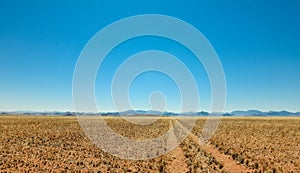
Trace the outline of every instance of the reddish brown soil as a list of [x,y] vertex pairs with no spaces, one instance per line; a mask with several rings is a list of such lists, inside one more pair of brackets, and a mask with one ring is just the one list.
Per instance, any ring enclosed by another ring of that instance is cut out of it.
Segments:
[[[210,172],[300,172],[300,118],[244,118],[226,119],[222,120],[218,130],[206,145],[199,145],[199,137],[202,129],[206,119],[199,119],[191,134],[177,147],[172,151],[162,156],[152,159],[141,161],[125,160],[113,156],[97,148],[85,135],[75,117],[35,117],[13,116],[0,116],[0,172],[99,172]],[[112,125],[115,131],[123,135],[136,139],[141,139],[157,136],[169,129],[170,121],[174,122],[172,118],[165,118],[152,125],[147,126],[146,130],[137,126],[133,126],[129,123],[125,123],[116,118],[110,118],[107,123]],[[176,135],[179,132],[174,130]]]
[[[242,165],[239,164],[229,156],[222,153],[218,151],[218,149],[213,146],[207,143],[203,145],[201,145],[199,144],[202,150],[208,154],[212,155],[216,160],[218,162],[222,164],[223,165],[222,170],[233,173],[241,173],[252,172],[250,171],[252,170],[248,169]],[[189,136],[195,143],[199,143],[199,138],[195,135],[191,133]],[[184,128],[185,127],[181,125],[181,129],[182,128],[186,131],[188,130]]]
[[181,147],[177,147],[170,153],[170,157],[173,159],[168,163],[167,168],[168,171],[172,173],[184,173],[189,171],[186,161],[186,157],[185,157]]

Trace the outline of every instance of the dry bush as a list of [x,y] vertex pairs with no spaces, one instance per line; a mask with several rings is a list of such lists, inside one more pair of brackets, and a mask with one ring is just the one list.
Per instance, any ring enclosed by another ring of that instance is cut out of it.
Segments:
[[[152,123],[148,125],[142,125],[134,124],[124,119],[120,118],[107,118],[109,119],[105,119],[106,124],[113,130],[117,133],[123,136],[133,139],[137,140],[141,140],[159,137],[160,136],[166,133],[169,129],[169,127],[170,119],[162,118],[158,119],[157,121]],[[140,117],[135,117],[138,118]]]
[[214,157],[207,153],[202,150],[199,145],[189,138],[186,138],[182,143],[181,145],[180,145],[184,152],[185,156],[188,160],[187,162],[190,172],[222,172],[223,165],[216,161],[216,160]]
[[[0,117],[0,170],[24,172],[26,171],[33,172],[43,171],[44,172],[56,171],[58,172],[65,171],[102,172],[159,172],[165,168],[165,164],[168,159],[165,155],[158,158],[142,161],[133,161],[120,159],[102,151],[87,139],[84,134],[75,117],[25,117],[16,116],[12,117]],[[117,120],[114,125],[120,127],[120,125]]]
[[[0,116],[0,171],[15,172],[48,172],[52,171],[59,172],[156,172],[169,172],[167,165],[174,159],[169,153],[160,157],[143,161],[138,161],[124,160],[113,156],[97,148],[85,135],[77,121],[76,117],[40,117]],[[216,147],[220,151],[255,172],[300,172],[300,118],[226,118],[221,121],[219,129],[210,140],[210,143]],[[187,166],[190,172],[222,172],[222,165],[216,161],[217,159],[203,151],[199,145],[189,138],[187,138],[180,144],[180,148],[183,152]],[[137,139],[154,138],[166,132],[169,128],[170,120],[164,118],[152,124],[142,127],[128,123],[123,120],[117,119],[108,119],[106,122],[114,131],[130,138]],[[205,123],[205,119],[199,119],[194,127],[193,132],[199,136]],[[185,134],[175,127],[174,132],[177,137]]]
[[[279,118],[226,118],[222,120],[218,130],[214,136],[210,140],[211,144],[218,148],[223,153],[230,156],[235,160],[256,172],[300,172],[300,118]],[[194,133],[200,136],[202,128],[197,128],[197,125],[194,129]],[[201,125],[205,121],[201,121],[196,122]]]

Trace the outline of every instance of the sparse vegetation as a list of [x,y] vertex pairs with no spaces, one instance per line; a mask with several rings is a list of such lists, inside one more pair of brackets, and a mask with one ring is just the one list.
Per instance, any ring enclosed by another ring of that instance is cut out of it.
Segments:
[[[249,118],[224,118],[221,122],[217,132],[215,134],[210,140],[211,145],[215,146],[220,152],[230,156],[234,160],[255,172],[300,172],[300,118],[294,117],[267,117],[257,118],[251,117]],[[196,126],[194,129],[194,134],[200,135],[202,128]],[[203,120],[198,120],[197,124],[203,124]]]
[[[135,161],[122,159],[112,156],[96,147],[85,135],[77,121],[76,117],[54,117],[6,116],[0,116],[0,171],[35,172],[44,171],[48,172],[53,170],[57,172],[69,171],[84,172],[170,172],[170,167],[178,164],[170,164],[175,160],[180,158],[179,163],[184,162],[187,172],[225,172],[223,163],[219,162],[215,155],[207,152],[189,136],[178,146],[177,150],[182,152],[182,157],[176,157],[176,153],[172,152],[160,157],[143,161]],[[222,121],[218,130],[209,142],[211,146],[215,148],[221,153],[226,155],[235,162],[245,167],[252,172],[300,172],[300,118],[225,118]],[[115,132],[134,139],[143,139],[160,135],[168,130],[170,123],[168,118],[160,119],[155,123],[142,127],[129,123],[117,118],[111,118],[106,120],[107,124],[111,126]],[[198,119],[196,125],[192,132],[199,137],[206,119]]]

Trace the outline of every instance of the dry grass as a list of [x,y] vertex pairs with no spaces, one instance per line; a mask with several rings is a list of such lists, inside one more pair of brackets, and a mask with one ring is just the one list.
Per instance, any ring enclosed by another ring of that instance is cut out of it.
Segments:
[[[92,143],[86,137],[77,121],[76,117],[33,117],[11,116],[0,116],[0,171],[12,171],[23,172],[28,171],[33,172],[46,171],[67,172],[65,171],[86,172],[169,172],[170,164],[176,157],[172,152],[160,157],[144,161],[135,161],[125,160],[109,155],[98,148]],[[223,119],[217,132],[210,140],[211,145],[215,146],[218,150],[248,168],[254,172],[287,172],[291,171],[296,172],[300,172],[300,118],[226,118]],[[178,151],[182,151],[185,158],[180,157],[181,161],[186,163],[188,172],[223,172],[223,165],[216,161],[215,157],[205,152],[199,145],[189,138],[186,138],[180,145]],[[159,136],[168,130],[171,119],[167,118],[163,118],[153,124],[145,126],[134,125],[118,118],[107,118],[106,122],[114,131],[128,137],[135,139],[142,139]],[[199,119],[196,126],[192,131],[199,136],[206,119]]]
[[[86,138],[75,117],[0,117],[0,170],[24,172],[25,171],[35,172],[40,171],[57,171],[57,172],[69,170],[79,171],[106,172],[125,172],[129,171],[138,172],[159,172],[163,169],[165,160],[164,156],[146,161],[135,161],[123,160],[108,154],[99,149],[95,146]],[[121,124],[116,124],[117,126]]]
[[[257,118],[224,118],[221,122],[217,132],[215,134],[210,140],[211,144],[218,148],[219,151],[227,155],[230,155],[233,159],[256,172],[300,172],[300,117],[277,117],[267,118],[269,117]],[[201,132],[202,128],[195,128],[193,132],[199,135]],[[204,124],[201,120],[197,123]]]

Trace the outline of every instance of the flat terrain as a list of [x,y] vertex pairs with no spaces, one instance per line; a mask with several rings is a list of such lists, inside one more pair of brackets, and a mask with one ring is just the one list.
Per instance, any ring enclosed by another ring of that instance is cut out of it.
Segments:
[[[200,145],[198,141],[205,123],[206,119],[202,118],[197,119],[196,124],[191,133],[180,145],[170,152],[162,156],[147,160],[125,160],[111,155],[101,150],[92,143],[84,133],[75,117],[28,116],[0,116],[0,172],[82,172],[300,172],[300,117],[283,117],[269,118],[265,117],[259,118],[255,117],[239,118],[223,118],[218,129],[210,140],[204,145]],[[176,121],[176,118],[161,118],[155,123],[144,126],[135,125],[119,118],[108,117],[104,120],[114,131],[129,138],[140,140],[157,137],[169,130]],[[183,123],[182,131],[186,130]],[[143,119],[144,117],[134,117]]]

